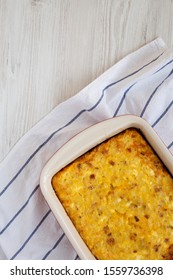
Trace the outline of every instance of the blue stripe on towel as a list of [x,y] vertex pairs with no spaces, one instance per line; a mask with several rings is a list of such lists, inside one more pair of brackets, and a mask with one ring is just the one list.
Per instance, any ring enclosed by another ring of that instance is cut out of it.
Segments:
[[170,149],[173,145],[173,140],[168,146],[167,148]]
[[172,63],[173,61],[173,59],[171,60],[164,65],[154,73],[154,74],[159,72],[163,69],[168,65]]
[[80,260],[79,256],[77,255],[79,254],[77,254],[74,260]]
[[150,102],[157,91],[160,87],[173,73],[173,68],[171,71],[166,77],[156,88],[150,96],[147,101],[140,115],[140,117],[144,117],[143,116]]
[[16,257],[23,249],[27,244],[32,237],[38,229],[48,216],[51,212],[51,210],[49,210],[43,217],[39,223],[29,236],[23,244],[18,250],[10,259],[10,260],[14,260]]
[[47,259],[47,258],[52,251],[57,247],[63,238],[64,238],[65,234],[63,233],[60,237],[55,244],[45,255],[42,259],[43,260]]
[[39,185],[37,185],[34,189],[29,196],[27,200],[23,205],[17,212],[13,217],[0,232],[0,235],[4,234],[3,233],[12,223],[23,210],[28,204],[31,198],[38,189],[39,187]]
[[153,128],[167,113],[172,106],[173,104],[173,99],[164,111],[152,125]]
[[117,108],[113,116],[114,118],[118,113],[118,112],[120,109],[125,99],[127,94],[130,90],[136,83],[135,83],[131,85],[124,93]]
[[[151,100],[157,91],[160,86],[173,74],[173,68],[167,77],[166,75],[166,79],[165,77],[164,79],[155,89],[150,96],[144,108],[141,113],[140,117],[143,117],[141,116],[145,113],[143,112],[146,111],[147,107],[149,104]],[[137,84],[139,82],[141,81],[139,81],[135,83],[130,86],[129,87],[129,88],[125,90],[117,108],[114,114],[113,113],[113,117],[117,116],[118,113],[123,104],[128,93],[130,93],[131,88]],[[154,74],[158,73],[158,72],[157,70]],[[169,63],[166,64],[169,65]]]

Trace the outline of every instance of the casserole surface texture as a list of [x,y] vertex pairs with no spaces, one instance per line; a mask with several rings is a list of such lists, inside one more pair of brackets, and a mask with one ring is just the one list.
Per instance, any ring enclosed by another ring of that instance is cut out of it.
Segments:
[[75,160],[52,177],[52,185],[55,192],[80,235],[96,259],[104,260],[117,259],[149,259],[173,259],[173,178],[156,154],[142,135],[137,129],[129,128],[114,136],[93,148],[89,151]]

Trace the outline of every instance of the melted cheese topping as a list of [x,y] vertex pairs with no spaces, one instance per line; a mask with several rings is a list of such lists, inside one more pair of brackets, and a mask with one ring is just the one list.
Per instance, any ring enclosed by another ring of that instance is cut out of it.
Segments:
[[163,164],[139,132],[135,129],[128,129],[113,137],[94,148],[57,173],[52,180],[53,187],[58,197],[79,233],[93,254],[96,258],[106,260],[115,259],[173,259],[173,179]]

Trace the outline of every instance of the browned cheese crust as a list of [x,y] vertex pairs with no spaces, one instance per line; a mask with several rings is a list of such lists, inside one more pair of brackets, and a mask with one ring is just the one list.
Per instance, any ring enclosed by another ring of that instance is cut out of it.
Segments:
[[136,129],[130,128],[111,138],[102,143],[80,157],[57,173],[52,180],[52,184],[55,191],[70,218],[81,236],[93,254],[98,259],[102,259],[106,260],[113,259],[117,260],[130,259],[128,260],[139,259],[144,260],[173,259],[173,178],[158,157],[144,138]]

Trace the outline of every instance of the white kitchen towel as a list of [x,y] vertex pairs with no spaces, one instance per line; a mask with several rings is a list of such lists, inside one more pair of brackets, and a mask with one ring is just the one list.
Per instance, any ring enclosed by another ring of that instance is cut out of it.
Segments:
[[64,234],[44,199],[39,186],[39,179],[42,169],[47,161],[54,153],[59,148],[70,138],[78,132],[91,125],[108,118],[124,114],[135,114],[147,120],[157,132],[170,151],[173,152],[173,57],[173,52],[169,50],[160,37],[121,60],[81,91],[73,97],[59,105],[29,131],[15,146],[4,160],[0,163],[0,245],[8,259],[78,259],[78,256]]

